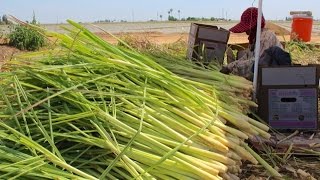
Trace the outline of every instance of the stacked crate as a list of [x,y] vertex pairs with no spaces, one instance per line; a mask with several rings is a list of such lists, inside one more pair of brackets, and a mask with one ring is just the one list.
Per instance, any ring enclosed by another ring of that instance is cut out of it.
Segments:
[[188,41],[188,48],[187,55],[188,59],[199,61],[205,64],[207,64],[213,61],[218,62],[216,63],[222,64],[224,59],[224,54],[226,50],[228,41],[229,39],[230,33],[229,31],[219,27],[210,25],[194,23],[192,23],[190,29]]

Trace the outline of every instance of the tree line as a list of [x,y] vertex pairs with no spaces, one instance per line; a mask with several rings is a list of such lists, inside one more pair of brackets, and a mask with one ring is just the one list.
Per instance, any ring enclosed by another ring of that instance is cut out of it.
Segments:
[[1,16],[0,17],[1,17],[0,20],[0,25],[8,25],[12,23],[9,21],[7,16],[5,15]]
[[[173,15],[173,9],[171,9],[173,8],[169,9],[168,14],[168,19],[166,20],[171,21],[224,21],[228,20],[224,18],[208,17],[210,18],[204,17],[192,17],[182,18],[180,17],[181,13],[181,10],[177,10],[178,16],[179,17],[177,17]],[[162,22],[162,19],[163,15],[159,15],[159,16]],[[230,22],[230,19],[229,20]]]

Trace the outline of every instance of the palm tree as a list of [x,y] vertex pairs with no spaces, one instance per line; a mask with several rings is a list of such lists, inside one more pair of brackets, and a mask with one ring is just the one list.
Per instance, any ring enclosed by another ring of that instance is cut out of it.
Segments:
[[162,17],[164,16],[161,15],[159,16],[162,22]]
[[178,11],[179,21],[180,19],[180,12],[182,11],[178,10]]
[[172,11],[173,13],[173,9],[171,8],[168,12],[168,19],[169,21],[172,17],[173,19]]

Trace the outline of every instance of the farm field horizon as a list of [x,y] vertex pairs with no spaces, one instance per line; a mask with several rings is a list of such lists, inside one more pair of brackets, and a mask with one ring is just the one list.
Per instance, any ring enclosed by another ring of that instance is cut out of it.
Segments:
[[[212,25],[217,26],[221,28],[228,29],[234,25],[239,21],[193,21],[195,22],[187,21],[178,21],[174,22],[162,21],[155,22],[122,22],[100,23],[83,23],[83,25],[91,31],[97,34],[101,37],[109,42],[113,43],[117,42],[117,40],[103,31],[119,36],[126,34],[133,35],[136,37],[146,39],[152,42],[159,43],[171,43],[176,41],[181,40],[187,41],[188,35],[190,28],[191,23],[198,23]],[[289,41],[291,36],[287,33],[291,31],[291,21],[267,21],[279,26],[275,29],[273,26],[271,30],[277,31],[278,27],[287,32],[282,34],[280,33],[276,34],[281,41]],[[313,27],[313,31],[311,39],[311,43],[320,43],[320,21],[314,21]],[[247,35],[243,34],[237,34],[231,33],[229,40],[229,44],[238,43],[247,43]],[[50,31],[62,33],[66,32],[60,27],[64,26],[67,27],[70,25],[62,23],[64,24],[41,24],[41,26]],[[7,25],[0,25],[0,30],[5,34],[9,32],[10,30]]]

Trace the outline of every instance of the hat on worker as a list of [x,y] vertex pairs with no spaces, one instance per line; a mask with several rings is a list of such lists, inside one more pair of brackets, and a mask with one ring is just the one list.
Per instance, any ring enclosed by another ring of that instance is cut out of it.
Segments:
[[[251,7],[247,9],[242,13],[240,23],[239,23],[230,29],[228,29],[232,32],[237,33],[242,33],[257,27],[258,12],[258,8],[254,7]],[[262,29],[265,25],[265,20],[262,14],[261,28],[262,26]]]

